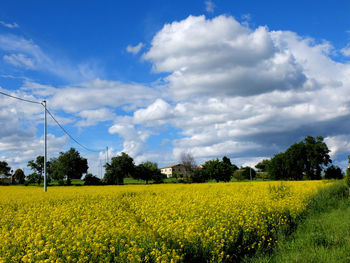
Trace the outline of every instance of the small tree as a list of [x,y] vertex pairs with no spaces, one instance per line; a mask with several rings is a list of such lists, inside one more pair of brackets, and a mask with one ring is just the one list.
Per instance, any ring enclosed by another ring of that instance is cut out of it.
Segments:
[[25,181],[25,175],[22,169],[17,169],[14,174],[14,179],[18,180],[19,185],[20,184],[23,184]]
[[148,161],[143,163],[142,163],[135,167],[135,172],[133,177],[136,179],[138,179],[146,181],[146,184],[148,184],[148,181],[153,180],[158,183],[162,182],[164,178],[163,177],[161,174],[161,172],[159,168],[158,170],[158,165],[159,164]]
[[217,182],[222,181],[226,182],[230,181],[231,178],[233,174],[233,168],[230,162],[227,162],[228,157],[225,161],[219,161],[218,159],[214,160],[207,161],[204,165],[203,168],[203,172],[205,176],[205,178],[209,179],[213,179],[217,181]]
[[28,162],[27,166],[30,167],[33,172],[34,173],[29,176],[30,178],[30,182],[33,183],[33,181],[37,182],[39,186],[43,178],[44,168],[44,156],[37,156],[36,160],[35,161],[33,160],[28,161]]
[[87,173],[88,167],[87,159],[80,156],[80,153],[73,148],[69,148],[71,149],[66,152],[60,152],[59,157],[55,159],[51,159],[51,169],[50,175],[55,179],[61,181],[65,178],[67,179],[67,184],[70,184],[71,179],[81,179],[83,174]]

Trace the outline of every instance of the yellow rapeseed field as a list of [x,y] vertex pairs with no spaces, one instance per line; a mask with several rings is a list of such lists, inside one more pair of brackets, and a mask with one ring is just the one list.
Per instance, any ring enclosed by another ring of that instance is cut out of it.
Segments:
[[192,184],[120,186],[49,187],[46,194],[42,188],[19,186],[0,187],[0,262],[177,262],[190,261],[229,262],[244,254],[260,249],[271,247],[276,243],[275,234],[278,229],[286,227],[304,211],[310,197],[316,193],[318,189],[327,185],[323,182],[302,181],[304,182],[273,182]]

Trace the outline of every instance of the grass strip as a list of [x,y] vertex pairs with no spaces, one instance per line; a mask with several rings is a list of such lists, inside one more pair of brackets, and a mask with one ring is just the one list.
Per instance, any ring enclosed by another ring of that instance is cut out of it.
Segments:
[[348,198],[348,191],[347,187],[343,181],[340,181],[331,186],[321,190],[311,201],[307,211],[301,218],[294,233],[290,235],[279,234],[278,244],[270,254],[263,251],[259,251],[254,258],[245,258],[244,262],[262,263],[295,262],[306,262],[310,263],[315,262],[320,263],[325,262],[329,263],[336,262],[350,262],[350,202]]

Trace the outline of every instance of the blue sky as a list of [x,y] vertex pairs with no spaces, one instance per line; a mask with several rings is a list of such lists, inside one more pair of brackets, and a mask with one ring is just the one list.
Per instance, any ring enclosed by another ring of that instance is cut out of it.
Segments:
[[[49,121],[49,158],[74,146],[89,160],[90,172],[100,176],[98,167],[105,159],[105,148],[109,147],[109,158],[125,150],[138,163],[151,159],[162,166],[178,162],[181,152],[191,152],[199,163],[226,155],[237,165],[253,165],[264,158],[269,158],[308,135],[324,137],[336,164],[345,167],[350,144],[349,126],[350,88],[350,21],[348,17],[350,6],[349,1],[309,1],[189,1],[34,1],[10,1],[0,4],[0,87],[2,92],[36,101],[47,100],[49,109],[72,136],[85,146],[96,151],[90,152],[81,148],[68,138],[53,122]],[[0,120],[5,128],[0,133],[0,158],[9,162],[13,168],[26,168],[27,161],[43,153],[43,112],[41,107],[0,96]]]

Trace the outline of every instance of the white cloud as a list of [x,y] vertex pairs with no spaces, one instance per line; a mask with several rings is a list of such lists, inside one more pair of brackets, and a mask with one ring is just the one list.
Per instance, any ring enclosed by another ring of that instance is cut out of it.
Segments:
[[[190,151],[199,159],[222,157],[226,155],[243,163],[248,159],[253,160],[265,156],[270,156],[284,150],[291,144],[309,135],[344,134],[344,129],[350,131],[344,124],[350,120],[350,65],[333,61],[330,55],[334,54],[334,49],[330,43],[325,41],[319,42],[311,38],[302,37],[295,33],[287,31],[270,31],[265,26],[252,29],[239,23],[232,17],[220,16],[212,19],[191,16],[184,20],[165,25],[153,38],[151,48],[143,55],[143,59],[153,62],[153,71],[168,73],[167,79],[171,94],[166,97],[167,101],[159,99],[150,105],[134,112],[134,122],[150,126],[162,125],[168,123],[180,130],[182,137],[173,141],[173,159],[183,151]],[[328,141],[332,146],[332,152],[342,153],[337,142],[331,136]]]
[[215,5],[213,1],[211,0],[206,0],[205,3],[205,8],[208,13],[213,13],[215,8]]
[[134,119],[135,123],[142,123],[155,124],[155,122],[158,124],[163,124],[169,117],[171,109],[171,107],[168,103],[161,99],[157,99],[154,103],[150,105],[145,109],[141,109],[134,112]]
[[340,134],[342,135],[331,136],[327,136],[324,140],[329,148],[331,157],[333,157],[338,154],[347,153],[349,153],[350,145],[350,136],[347,134]]
[[35,67],[35,65],[33,59],[30,58],[25,55],[21,54],[12,54],[8,55],[4,55],[3,58],[6,62],[19,67],[24,67],[28,69],[34,69]]
[[133,157],[137,157],[138,155],[142,155],[142,152],[145,151],[145,143],[151,134],[148,130],[136,128],[131,117],[119,117],[115,120],[115,124],[109,128],[109,134],[117,134],[124,139],[123,148],[120,152],[124,152],[128,154]]
[[16,22],[12,23],[7,23],[3,21],[0,21],[0,25],[1,25],[8,28],[12,29],[17,28],[19,28],[19,26]]
[[[136,83],[128,84],[117,81],[111,81],[99,79],[98,78],[93,80],[81,83],[78,85],[59,88],[50,88],[45,95],[49,96],[50,108],[61,109],[67,112],[72,113],[77,113],[86,110],[94,110],[106,107],[113,107],[115,108],[123,106],[128,106],[133,109],[147,105],[159,95],[158,91],[150,87]],[[41,94],[45,91],[37,85],[33,85],[32,93],[37,94]],[[30,89],[30,82],[25,88]]]
[[349,57],[350,57],[350,44],[348,45],[342,49],[341,48],[341,52],[344,56]]
[[84,110],[78,113],[78,114],[82,119],[75,124],[80,127],[87,126],[92,126],[104,121],[113,120],[116,116],[110,109],[104,108],[99,108],[101,109],[91,110]]
[[139,53],[140,51],[144,46],[145,45],[141,42],[139,43],[137,44],[139,45],[134,46],[128,45],[126,49],[127,51],[127,52],[131,53],[135,55]]
[[267,28],[262,27],[252,30],[241,25],[233,17],[220,16],[210,20],[202,16],[196,17],[190,16],[185,20],[166,25],[153,39],[151,49],[142,56],[153,63],[155,72],[170,72],[170,75],[166,78],[169,83],[170,89],[175,99],[185,99],[198,94],[209,96],[248,96],[268,92],[274,90],[287,90],[293,88],[303,88],[305,77],[300,66],[296,63],[292,54],[281,49],[276,46]]

